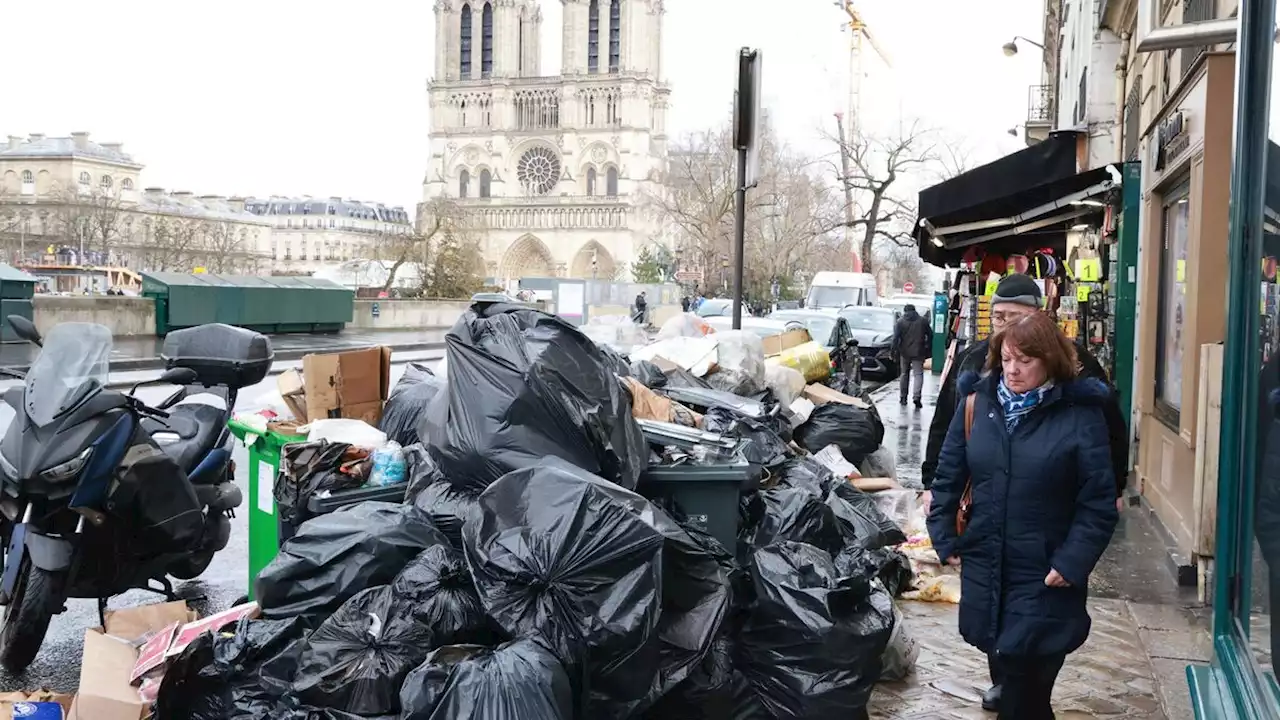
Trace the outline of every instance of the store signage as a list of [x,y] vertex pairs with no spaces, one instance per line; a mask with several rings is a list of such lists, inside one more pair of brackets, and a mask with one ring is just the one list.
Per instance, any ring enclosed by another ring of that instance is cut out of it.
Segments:
[[1159,171],[1165,168],[1169,160],[1179,157],[1189,146],[1190,142],[1188,117],[1186,111],[1179,110],[1168,117],[1157,128],[1153,145],[1154,155],[1154,169]]

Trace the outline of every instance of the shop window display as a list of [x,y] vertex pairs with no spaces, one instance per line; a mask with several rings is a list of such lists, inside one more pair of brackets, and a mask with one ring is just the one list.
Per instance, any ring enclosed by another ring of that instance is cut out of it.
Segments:
[[1160,262],[1156,370],[1156,391],[1157,409],[1164,420],[1176,428],[1183,400],[1184,323],[1185,319],[1187,280],[1187,257],[1190,228],[1190,205],[1187,186],[1183,185],[1165,196],[1163,212],[1163,250]]

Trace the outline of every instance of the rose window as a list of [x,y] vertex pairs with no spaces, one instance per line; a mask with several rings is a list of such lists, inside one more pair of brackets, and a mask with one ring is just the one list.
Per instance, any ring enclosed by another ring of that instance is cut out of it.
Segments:
[[517,178],[521,185],[532,194],[544,195],[550,192],[558,183],[560,175],[560,160],[554,152],[544,147],[534,147],[525,152],[518,161],[517,170]]

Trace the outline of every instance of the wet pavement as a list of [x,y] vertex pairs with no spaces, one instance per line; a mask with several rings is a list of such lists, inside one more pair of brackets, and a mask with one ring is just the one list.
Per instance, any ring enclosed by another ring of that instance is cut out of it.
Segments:
[[[332,352],[355,348],[384,345],[402,349],[424,350],[443,347],[444,337],[449,328],[426,328],[414,330],[357,331],[311,334],[283,334],[270,336],[278,360],[297,359],[312,352]],[[114,339],[111,357],[111,370],[118,371],[158,368],[162,366],[161,353],[163,338],[147,336],[143,337],[119,337]],[[8,342],[0,345],[0,367],[26,369],[38,354],[38,348],[23,342]]]
[[[69,600],[66,612],[54,618],[46,641],[36,660],[23,676],[12,676],[0,668],[0,691],[44,688],[73,693],[79,681],[82,642],[85,629],[99,625],[95,600]],[[247,514],[241,513],[234,519],[230,545],[216,556],[210,567],[200,579],[175,586],[179,595],[190,600],[192,606],[203,614],[227,609],[248,590],[247,562],[248,552]],[[255,409],[255,401],[274,388],[274,377],[242,391],[236,408],[243,411]],[[397,382],[403,371],[402,361],[428,362],[443,356],[442,352],[393,353],[392,382]],[[115,609],[162,601],[162,596],[141,591],[135,591],[111,599],[109,608]],[[247,469],[249,465],[247,450],[238,442],[233,456],[237,469],[237,481],[248,498]],[[150,403],[159,403],[173,391],[167,387],[148,387],[139,391],[139,397]],[[12,417],[12,409],[0,404],[0,432],[7,427]]]
[[[1207,661],[1211,655],[1210,610],[1196,605],[1194,589],[1178,588],[1160,538],[1146,509],[1128,506],[1122,514],[1113,540],[1090,579],[1092,634],[1084,647],[1069,657],[1055,688],[1054,704],[1058,719],[1133,718],[1180,720],[1191,717],[1185,671],[1187,664]],[[980,707],[981,694],[990,684],[985,657],[959,638],[955,604],[899,601],[908,630],[921,648],[916,670],[905,682],[878,684],[871,706],[871,718],[903,720],[993,718]],[[920,488],[919,469],[927,441],[927,427],[933,416],[937,382],[932,374],[926,373],[924,409],[898,405],[896,382],[872,393],[886,428],[884,444],[895,451],[899,483],[907,487]]]

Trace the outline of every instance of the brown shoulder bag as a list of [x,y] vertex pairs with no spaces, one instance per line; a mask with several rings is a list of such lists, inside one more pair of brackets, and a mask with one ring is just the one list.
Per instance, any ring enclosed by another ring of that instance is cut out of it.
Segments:
[[[973,486],[971,475],[966,481],[963,493],[961,497],[956,517],[956,528],[957,534],[963,534],[969,522],[972,509],[972,500]],[[967,397],[965,405],[965,431],[966,447],[971,436],[975,409],[976,394],[972,394]]]

